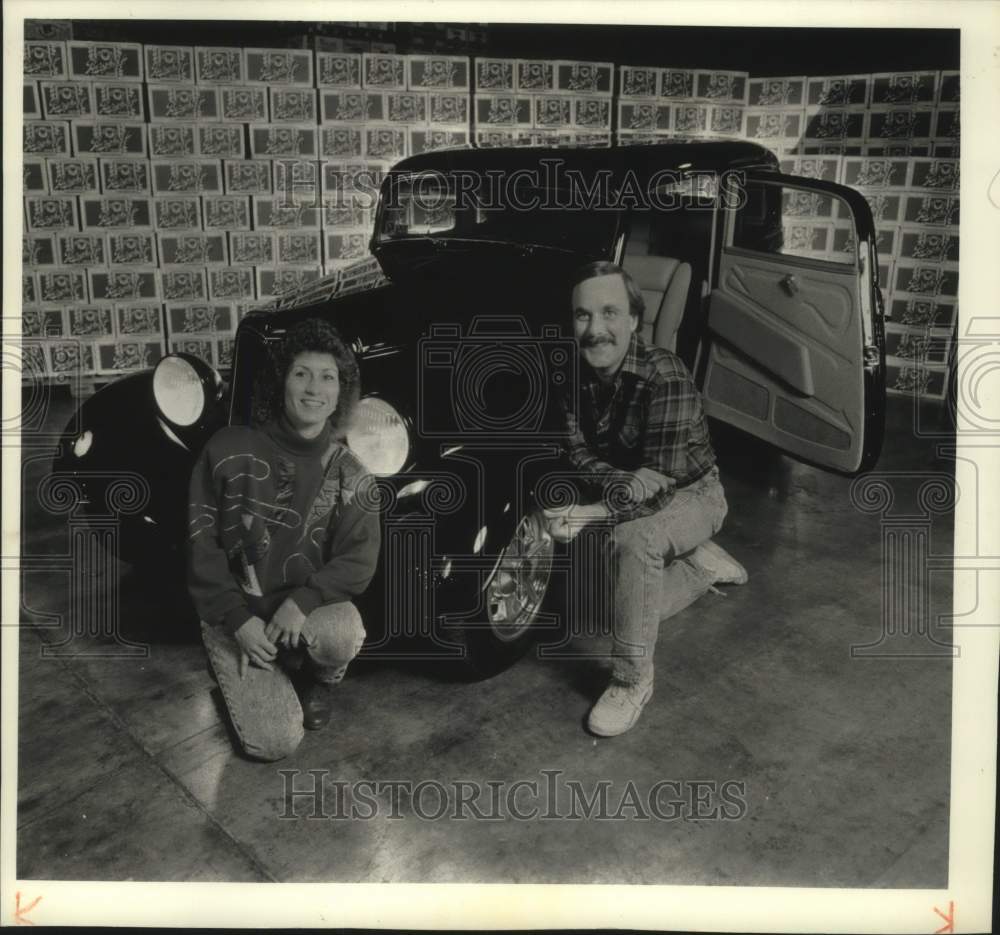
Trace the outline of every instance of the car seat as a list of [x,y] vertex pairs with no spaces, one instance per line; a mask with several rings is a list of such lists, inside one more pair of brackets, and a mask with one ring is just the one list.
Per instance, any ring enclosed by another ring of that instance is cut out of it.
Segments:
[[[640,334],[644,340],[676,353],[677,332],[684,314],[692,277],[692,266],[675,258],[651,254],[651,239],[648,219],[634,214],[622,266],[635,280],[643,296],[646,309]],[[720,593],[714,584],[744,584],[748,578],[746,569],[716,542],[710,540],[696,549],[697,559],[689,558],[699,564],[708,560],[710,574],[715,578],[711,590]],[[703,280],[700,287],[702,302],[709,293],[708,283]]]
[[677,331],[685,311],[692,274],[691,264],[675,258],[650,254],[650,232],[648,220],[634,216],[623,265],[633,278],[641,291],[646,308],[640,333],[643,340],[675,352]]

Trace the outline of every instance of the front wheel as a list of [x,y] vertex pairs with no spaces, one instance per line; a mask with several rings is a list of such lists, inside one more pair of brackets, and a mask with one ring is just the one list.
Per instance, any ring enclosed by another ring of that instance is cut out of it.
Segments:
[[497,674],[510,666],[524,655],[534,639],[532,625],[538,616],[548,591],[553,563],[554,543],[544,526],[540,512],[534,512],[521,519],[482,589],[486,623],[468,624],[461,629],[461,639],[467,652],[467,661],[474,675],[483,678]]

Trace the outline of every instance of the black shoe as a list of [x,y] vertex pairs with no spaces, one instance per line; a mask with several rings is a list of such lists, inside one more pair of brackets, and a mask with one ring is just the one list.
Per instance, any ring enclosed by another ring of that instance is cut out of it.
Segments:
[[325,727],[331,719],[334,701],[335,685],[317,682],[313,682],[307,688],[301,702],[303,713],[303,725],[306,730],[319,730]]

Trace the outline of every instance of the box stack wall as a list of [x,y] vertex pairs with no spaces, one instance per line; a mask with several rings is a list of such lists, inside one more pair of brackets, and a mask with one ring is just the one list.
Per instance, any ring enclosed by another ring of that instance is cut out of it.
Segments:
[[[235,329],[248,308],[361,263],[365,276],[377,185],[387,169],[404,157],[448,146],[554,145],[599,146],[713,137],[752,139],[774,150],[784,171],[857,187],[870,202],[878,231],[879,275],[886,302],[890,391],[942,396],[958,313],[959,84],[957,71],[766,78],[740,72],[581,61],[512,59],[449,55],[31,40],[25,42],[22,325],[32,378],[73,372],[105,379],[152,365],[170,350],[193,352],[221,370],[230,367]],[[848,218],[786,218],[786,237],[813,244],[821,260],[854,248]]]

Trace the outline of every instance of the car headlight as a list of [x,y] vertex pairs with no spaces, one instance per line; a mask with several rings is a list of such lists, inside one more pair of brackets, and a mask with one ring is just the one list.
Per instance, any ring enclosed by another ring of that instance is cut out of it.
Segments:
[[175,426],[186,427],[195,424],[204,412],[206,399],[202,376],[198,372],[193,364],[183,357],[171,355],[162,358],[156,367],[153,376],[153,392],[156,403],[163,417]]
[[386,476],[398,473],[406,464],[410,448],[410,441],[408,427],[399,412],[388,403],[378,397],[365,397],[357,404],[347,435],[347,444],[369,471],[376,476]]
[[72,450],[74,455],[79,458],[84,457],[90,449],[93,442],[93,434],[90,430],[86,430],[73,441]]

